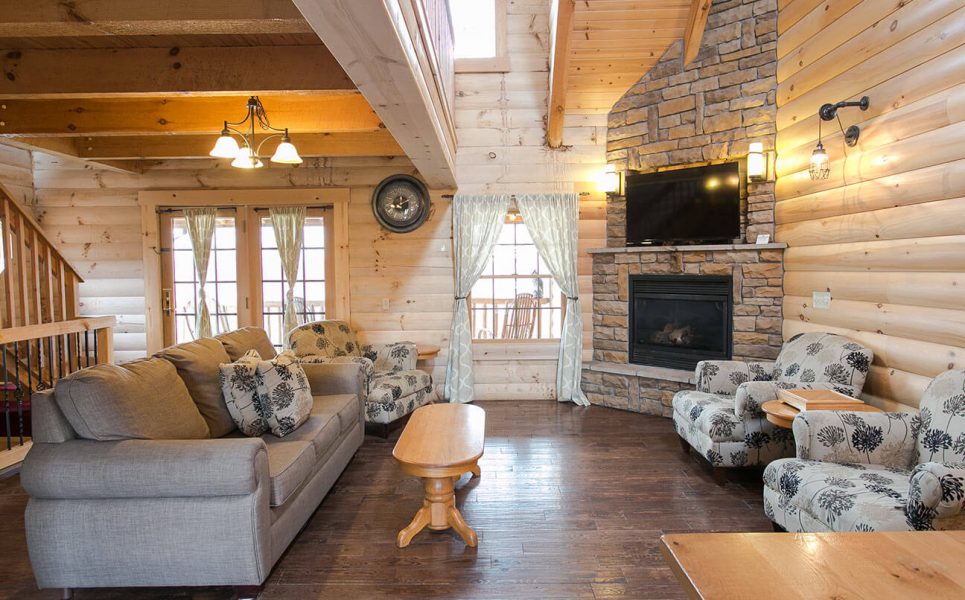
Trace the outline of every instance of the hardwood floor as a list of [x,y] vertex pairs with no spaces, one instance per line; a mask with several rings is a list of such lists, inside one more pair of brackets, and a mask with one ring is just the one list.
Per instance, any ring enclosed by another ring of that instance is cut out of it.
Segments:
[[[479,548],[467,548],[453,531],[419,534],[406,549],[395,548],[395,537],[422,502],[423,489],[419,479],[404,476],[390,454],[399,432],[384,440],[370,436],[318,510],[273,570],[260,595],[260,599],[511,598],[685,598],[658,550],[659,535],[669,531],[770,531],[772,525],[763,515],[759,472],[736,472],[724,487],[715,484],[703,459],[682,452],[670,420],[598,407],[583,408],[549,401],[479,403],[487,412],[486,454],[480,461],[482,479],[462,478],[457,487],[457,505],[479,536]],[[4,540],[0,598],[58,599],[56,590],[36,591],[27,558],[22,517],[26,500],[16,477],[0,482],[0,534]],[[229,588],[76,591],[75,599],[228,599],[234,595]]]

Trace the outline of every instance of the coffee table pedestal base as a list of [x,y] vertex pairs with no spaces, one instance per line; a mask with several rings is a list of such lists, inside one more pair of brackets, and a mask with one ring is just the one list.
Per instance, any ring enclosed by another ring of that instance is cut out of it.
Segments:
[[[468,525],[455,505],[454,483],[459,476],[447,475],[438,477],[423,477],[425,496],[422,507],[418,511],[408,526],[400,531],[397,536],[397,546],[401,548],[406,547],[416,535],[425,528],[437,531],[442,531],[452,528],[459,534],[467,545],[473,547],[477,546],[477,536],[474,530]],[[479,477],[480,471],[478,465],[473,465],[470,469],[474,476]]]

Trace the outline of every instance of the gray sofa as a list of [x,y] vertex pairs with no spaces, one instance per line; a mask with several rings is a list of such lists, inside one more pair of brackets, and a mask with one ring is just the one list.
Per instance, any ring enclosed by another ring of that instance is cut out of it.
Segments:
[[33,445],[22,467],[21,482],[29,497],[25,518],[30,559],[39,588],[68,588],[150,586],[258,586],[266,579],[272,567],[310,517],[362,443],[364,424],[363,382],[359,364],[304,365],[315,401],[311,416],[299,429],[281,439],[270,434],[249,439],[234,431],[214,437],[220,431],[202,404],[202,383],[210,394],[213,389],[203,374],[219,377],[209,369],[227,357],[234,360],[252,346],[264,354],[275,354],[263,330],[248,328],[218,337],[219,344],[192,342],[163,351],[156,357],[173,361],[213,435],[207,439],[122,439],[108,442],[80,438],[51,389],[33,396]]

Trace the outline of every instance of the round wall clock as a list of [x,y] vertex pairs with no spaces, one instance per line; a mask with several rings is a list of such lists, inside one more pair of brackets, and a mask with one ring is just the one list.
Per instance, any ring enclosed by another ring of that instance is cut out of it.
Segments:
[[373,213],[380,224],[387,230],[398,233],[405,233],[413,231],[419,227],[427,220],[430,210],[430,200],[427,188],[422,182],[412,176],[399,174],[391,176],[383,180],[374,191],[372,202]]

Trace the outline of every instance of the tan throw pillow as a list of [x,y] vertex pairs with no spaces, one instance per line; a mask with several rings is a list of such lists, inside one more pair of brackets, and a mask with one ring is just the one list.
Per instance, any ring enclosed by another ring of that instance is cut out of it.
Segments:
[[222,343],[231,361],[237,361],[250,350],[256,350],[261,358],[267,360],[275,357],[277,353],[265,330],[258,327],[246,327],[218,335],[214,338]]
[[233,363],[220,364],[220,382],[228,411],[238,428],[244,435],[253,437],[262,435],[269,430],[268,421],[270,414],[270,407],[267,402],[263,402],[258,390],[258,379],[257,368],[262,359],[256,350],[250,350]]
[[227,409],[222,393],[219,377],[221,364],[230,362],[230,358],[220,342],[212,338],[203,338],[193,341],[184,343],[164,349],[155,355],[174,364],[179,375],[187,387],[188,391],[208,425],[212,437],[221,437],[235,430],[235,423]]
[[257,368],[259,392],[270,407],[270,415],[267,420],[271,433],[282,438],[296,429],[308,419],[313,406],[313,398],[304,370],[291,351],[284,351],[272,360],[259,362]]
[[104,364],[78,371],[57,382],[55,389],[55,401],[80,438],[102,441],[129,439],[197,439],[210,437],[208,427],[173,365],[161,358],[146,358],[118,365]]

